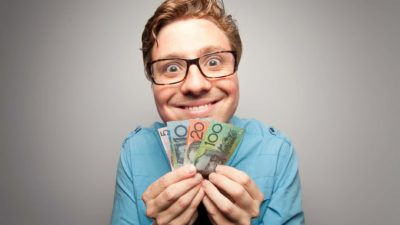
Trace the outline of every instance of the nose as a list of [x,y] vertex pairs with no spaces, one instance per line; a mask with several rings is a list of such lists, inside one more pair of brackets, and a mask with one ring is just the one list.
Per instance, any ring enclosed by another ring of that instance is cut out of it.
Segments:
[[208,92],[211,89],[212,85],[210,81],[204,76],[202,74],[197,65],[193,64],[188,68],[188,73],[185,80],[183,82],[181,86],[181,92],[186,95],[191,95],[198,96]]

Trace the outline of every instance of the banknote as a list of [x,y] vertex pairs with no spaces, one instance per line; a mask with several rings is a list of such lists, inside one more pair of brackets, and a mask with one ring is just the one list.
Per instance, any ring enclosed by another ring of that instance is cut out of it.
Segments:
[[209,120],[201,119],[191,119],[190,121],[189,119],[188,131],[188,135],[187,139],[186,146],[187,147],[185,153],[184,164],[194,164],[194,159],[196,155],[198,149],[200,145],[204,135],[208,128],[210,122]]
[[160,137],[162,144],[168,158],[171,168],[173,168],[172,164],[171,147],[170,148],[169,132],[168,127],[163,127],[158,129],[158,133]]
[[217,121],[213,120],[209,125],[208,129],[203,138],[194,158],[194,163],[199,172],[206,176],[210,173],[214,171],[217,165],[226,163],[241,140],[244,133],[244,129],[238,128],[231,124],[222,123]]
[[172,157],[172,164],[174,168],[177,168],[183,165],[184,165],[184,157],[185,153],[187,136],[188,132],[188,125],[189,121],[187,120],[183,120],[181,121],[175,121],[167,122],[167,126],[170,133],[170,142]]

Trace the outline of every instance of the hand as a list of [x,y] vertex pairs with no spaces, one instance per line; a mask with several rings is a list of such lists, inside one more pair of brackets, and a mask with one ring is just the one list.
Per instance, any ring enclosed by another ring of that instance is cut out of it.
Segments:
[[258,216],[260,205],[263,200],[263,195],[254,182],[247,174],[232,167],[221,165],[216,167],[216,172],[209,175],[209,181],[205,180],[201,183],[206,194],[203,199],[203,202],[208,212],[210,218],[214,224],[245,224],[247,225],[251,223],[251,219]]
[[203,179],[199,173],[196,173],[196,168],[192,165],[187,165],[168,173],[157,180],[146,189],[142,196],[142,198],[147,207],[146,214],[149,217],[154,219],[154,224],[162,225],[165,224],[192,224],[197,216],[197,207],[203,198],[204,192],[201,188],[201,182]]

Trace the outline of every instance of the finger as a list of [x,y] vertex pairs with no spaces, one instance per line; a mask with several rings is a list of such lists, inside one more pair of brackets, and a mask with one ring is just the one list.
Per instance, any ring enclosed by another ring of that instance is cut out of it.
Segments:
[[198,216],[198,212],[196,211],[195,210],[193,216],[191,216],[191,218],[189,222],[189,225],[193,225],[196,220],[197,220]]
[[252,198],[260,202],[263,201],[264,197],[262,193],[259,189],[254,181],[245,173],[232,167],[224,165],[218,165],[216,168],[216,173],[219,174],[223,175],[236,182],[240,184],[245,188]]
[[157,180],[146,189],[142,196],[143,201],[147,202],[148,201],[156,197],[164,190],[172,184],[173,184],[184,179],[194,176],[196,173],[196,168],[192,165],[187,165],[182,167],[168,173],[163,176]]
[[214,204],[223,215],[235,221],[239,220],[239,218],[242,218],[246,216],[246,214],[226,197],[222,194],[220,192],[211,182],[207,180],[203,180],[202,184],[205,192],[207,196]]
[[204,190],[201,189],[201,185],[199,185],[199,189],[196,195],[188,207],[186,207],[186,210],[180,215],[172,221],[172,224],[187,224],[189,221],[189,224],[192,224],[197,218],[197,208],[200,203],[205,195]]
[[258,216],[259,212],[259,203],[253,199],[244,187],[240,184],[232,180],[221,174],[211,173],[209,176],[209,181],[215,185],[221,191],[230,197],[229,199],[233,200],[239,207],[249,213],[253,217]]
[[[165,209],[171,206],[176,200],[181,198],[185,193],[193,191],[193,187],[200,184],[203,178],[200,174],[196,174],[194,177],[183,180],[178,182],[171,185],[157,196],[154,200],[150,200],[147,205],[147,212],[148,216],[152,217]],[[189,203],[197,192],[198,190],[192,194],[194,195],[189,199]],[[185,198],[179,201],[183,201],[188,200]]]
[[203,199],[203,203],[208,213],[210,220],[212,220],[213,224],[233,224],[228,220],[227,220],[214,204],[208,197],[206,194]]
[[[183,195],[178,198],[170,207],[159,213],[156,217],[157,222],[160,224],[171,224],[171,221],[176,219],[176,221],[180,221],[181,224],[184,224],[183,219],[181,216],[182,214],[189,206],[195,198],[197,194],[201,188],[201,184],[199,184],[193,188]],[[187,223],[190,219],[191,218],[185,218],[185,223]]]

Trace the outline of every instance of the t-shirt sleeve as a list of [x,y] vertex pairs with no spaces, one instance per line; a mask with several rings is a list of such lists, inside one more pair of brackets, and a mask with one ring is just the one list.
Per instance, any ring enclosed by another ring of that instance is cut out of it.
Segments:
[[270,203],[262,219],[262,224],[271,225],[300,225],[304,224],[304,215],[302,207],[302,198],[300,181],[298,169],[298,161],[297,156],[290,142],[284,142],[281,146],[279,153],[276,170],[275,183]]
[[138,216],[138,212],[135,193],[134,193],[132,169],[129,150],[127,146],[129,146],[126,140],[121,151],[120,158],[118,164],[116,178],[116,184],[114,196],[114,201],[110,225],[127,225],[140,224]]

